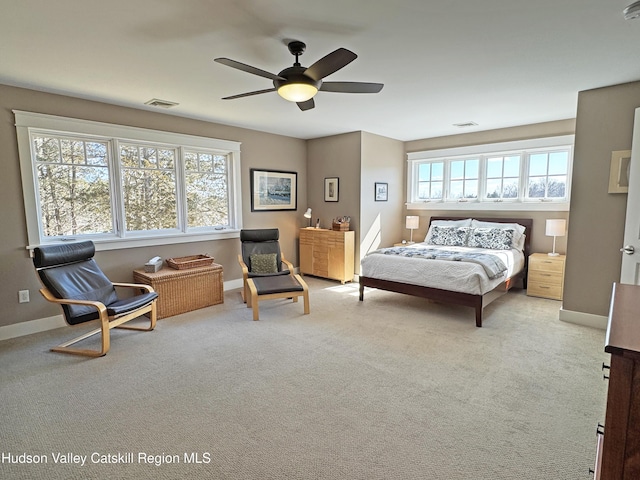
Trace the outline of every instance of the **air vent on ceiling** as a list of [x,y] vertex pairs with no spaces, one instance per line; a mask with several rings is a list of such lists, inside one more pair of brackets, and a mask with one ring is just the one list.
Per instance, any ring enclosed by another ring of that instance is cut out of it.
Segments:
[[154,98],[144,103],[147,105],[163,108],[167,109],[179,105],[178,103],[174,102],[167,101]]
[[454,124],[452,125],[461,128],[467,128],[475,126],[479,125],[478,124],[472,121],[467,121],[469,122],[466,122]]

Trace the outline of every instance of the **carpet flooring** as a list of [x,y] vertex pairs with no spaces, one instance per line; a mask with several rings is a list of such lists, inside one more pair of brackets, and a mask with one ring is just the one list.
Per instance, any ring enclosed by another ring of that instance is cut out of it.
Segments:
[[439,304],[399,294],[367,289],[364,302],[358,302],[357,284],[344,285],[306,276],[311,290],[311,315],[302,315],[302,303],[279,300],[261,303],[261,320],[255,323],[237,291],[226,292],[224,304],[160,320],[154,332],[112,331],[111,351],[104,358],[90,359],[48,352],[49,348],[81,333],[68,327],[0,342],[1,479],[302,479],[585,480],[595,458],[596,424],[604,421],[607,385],[599,368],[610,359],[604,352],[604,331],[558,321],[559,302],[527,296],[517,289],[486,307],[483,328],[476,328],[473,309]]

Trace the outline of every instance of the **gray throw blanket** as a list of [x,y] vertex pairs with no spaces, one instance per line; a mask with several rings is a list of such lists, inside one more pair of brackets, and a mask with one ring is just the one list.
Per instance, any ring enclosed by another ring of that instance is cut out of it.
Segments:
[[507,270],[506,265],[498,258],[492,255],[474,252],[464,252],[424,248],[396,247],[391,247],[378,250],[372,253],[380,253],[390,255],[398,255],[406,257],[455,261],[469,262],[478,264],[482,266],[490,279],[494,279],[498,277]]

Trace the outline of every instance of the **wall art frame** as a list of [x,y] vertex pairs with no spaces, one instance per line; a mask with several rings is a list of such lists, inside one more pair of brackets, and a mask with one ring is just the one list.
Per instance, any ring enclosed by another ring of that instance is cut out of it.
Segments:
[[629,173],[631,157],[631,150],[624,150],[622,151],[612,151],[610,169],[608,193],[627,193],[629,186]]
[[374,195],[375,201],[388,201],[388,183],[382,182],[375,182],[374,193]]
[[255,169],[250,169],[251,212],[268,211],[297,210],[297,172],[273,170]]
[[328,177],[324,179],[324,202],[339,202],[339,177]]

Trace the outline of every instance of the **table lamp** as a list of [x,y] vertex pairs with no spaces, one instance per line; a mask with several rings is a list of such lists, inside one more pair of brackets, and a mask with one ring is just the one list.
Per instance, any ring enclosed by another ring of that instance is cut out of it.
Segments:
[[549,256],[557,256],[560,254],[555,252],[556,240],[556,236],[565,236],[566,226],[566,219],[546,219],[546,230],[545,232],[546,236],[553,236],[553,249],[551,253],[548,253]]
[[309,226],[311,229],[312,225],[312,209],[310,208],[308,208],[304,214],[304,217],[309,219]]
[[410,239],[409,243],[411,244],[414,243],[412,239],[413,230],[419,228],[419,216],[406,216],[406,228],[410,230]]

